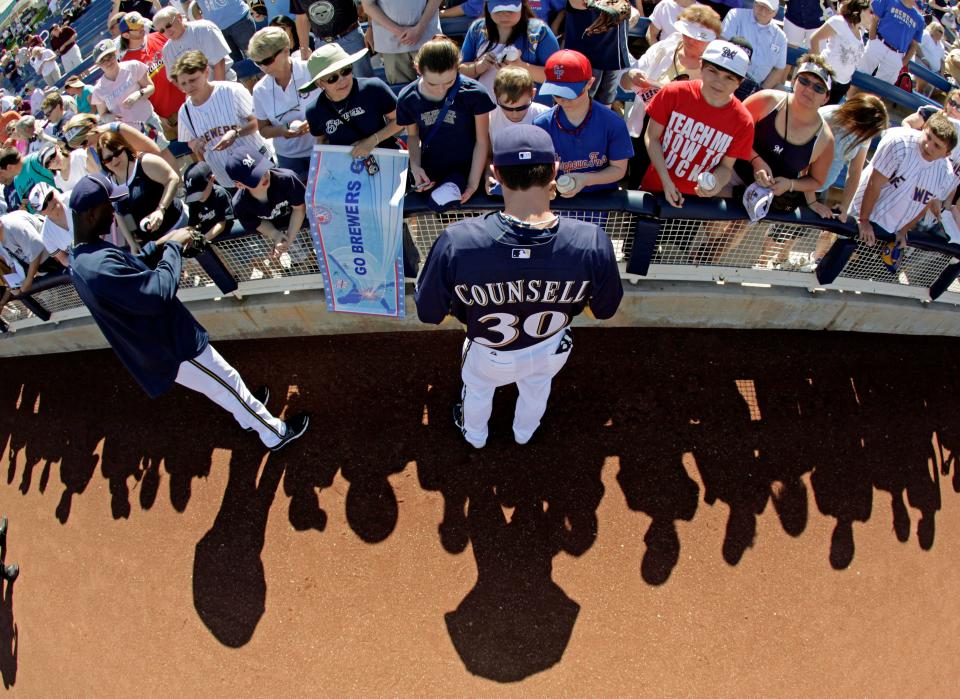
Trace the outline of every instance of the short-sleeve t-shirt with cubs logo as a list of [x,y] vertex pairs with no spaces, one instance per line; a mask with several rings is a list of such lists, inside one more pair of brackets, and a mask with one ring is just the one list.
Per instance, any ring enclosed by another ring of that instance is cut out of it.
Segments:
[[[653,98],[647,108],[647,115],[664,127],[661,143],[665,163],[674,184],[682,194],[694,195],[698,177],[701,172],[712,172],[725,156],[741,159],[749,159],[754,137],[754,123],[748,111],[736,97],[723,107],[715,107],[707,103],[701,92],[701,80],[673,82],[663,87]],[[644,177],[640,188],[650,191],[663,191],[662,179],[651,164]]]
[[872,174],[877,171],[889,180],[882,188],[869,217],[870,222],[879,226],[889,233],[896,233],[918,216],[933,200],[942,199],[947,195],[954,182],[953,170],[945,157],[930,162],[923,157],[921,147],[925,132],[905,127],[889,128],[881,140],[870,164],[863,173],[855,196],[850,208],[850,215],[858,216],[867,185]]
[[338,37],[346,32],[349,27],[358,21],[358,14],[355,0],[290,0],[290,14],[295,15],[308,15],[313,34],[320,39]]

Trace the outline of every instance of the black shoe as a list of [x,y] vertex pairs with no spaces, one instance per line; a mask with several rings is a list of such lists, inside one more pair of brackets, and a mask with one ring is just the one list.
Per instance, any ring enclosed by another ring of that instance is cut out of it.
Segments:
[[[270,397],[270,391],[268,386],[263,385],[252,391],[252,396],[260,402],[266,407]],[[248,432],[254,432],[254,428],[243,428]]]
[[289,419],[284,423],[286,428],[285,434],[281,440],[277,445],[270,447],[270,451],[275,452],[280,450],[303,435],[306,431],[309,425],[310,419],[310,414],[306,412],[301,412]]
[[18,564],[10,564],[2,567],[2,574],[5,579],[10,583],[14,582],[17,578],[19,574],[20,570]]
[[454,424],[462,434],[465,434],[463,411],[463,403],[461,402],[453,405],[452,415]]
[[8,525],[8,520],[6,516],[3,516],[0,520],[0,541],[4,540],[6,536]]

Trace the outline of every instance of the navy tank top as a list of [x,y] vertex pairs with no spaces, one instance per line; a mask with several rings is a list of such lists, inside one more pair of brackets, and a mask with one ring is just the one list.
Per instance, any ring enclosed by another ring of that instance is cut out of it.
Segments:
[[[785,109],[785,133],[789,128],[789,114],[788,101],[786,97],[776,108],[755,124],[754,151],[771,167],[773,177],[784,177],[790,179],[798,179],[802,171],[809,167],[815,145],[823,129],[823,121],[821,117],[819,129],[808,142],[798,145],[789,143],[786,138],[778,133],[775,123],[777,116],[781,109]],[[736,169],[741,179],[748,183],[753,181],[753,171],[751,163],[738,159]]]

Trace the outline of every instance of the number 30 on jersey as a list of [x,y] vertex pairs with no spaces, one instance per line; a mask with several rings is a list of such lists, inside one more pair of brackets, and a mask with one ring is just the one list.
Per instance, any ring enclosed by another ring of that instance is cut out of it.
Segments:
[[[484,330],[490,333],[497,333],[502,338],[498,341],[477,337],[473,341],[490,348],[504,347],[514,342],[519,336],[521,330],[517,327],[521,320],[517,315],[504,313],[491,313],[481,317],[477,320],[484,325]],[[571,322],[568,314],[557,311],[543,311],[530,315],[524,319],[521,326],[522,330],[527,336],[540,340],[546,339],[565,328]]]

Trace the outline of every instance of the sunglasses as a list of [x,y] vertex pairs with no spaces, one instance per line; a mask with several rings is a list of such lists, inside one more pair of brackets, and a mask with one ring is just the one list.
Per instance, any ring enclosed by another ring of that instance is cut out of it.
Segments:
[[332,85],[338,82],[341,77],[347,77],[351,75],[353,71],[352,66],[348,66],[333,74],[322,79],[325,84]]
[[117,158],[121,155],[122,151],[114,153],[101,152],[100,156],[102,164],[108,164]]
[[797,83],[803,86],[811,89],[818,94],[823,95],[827,93],[828,89],[824,84],[801,75],[797,77]]
[[160,34],[163,34],[173,26],[174,22],[175,21],[171,21],[171,22],[161,27],[158,27],[157,30]]
[[272,55],[261,60],[254,61],[256,65],[263,67],[269,66],[274,63],[274,62],[284,49],[282,48]]
[[522,112],[530,109],[531,103],[515,107],[509,107],[502,104],[498,102],[498,106],[505,112]]
[[953,107],[955,109],[960,110],[960,103],[959,103],[953,99],[949,99],[948,102],[949,106]]

